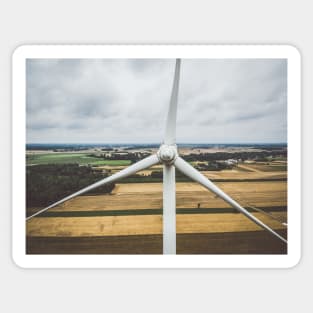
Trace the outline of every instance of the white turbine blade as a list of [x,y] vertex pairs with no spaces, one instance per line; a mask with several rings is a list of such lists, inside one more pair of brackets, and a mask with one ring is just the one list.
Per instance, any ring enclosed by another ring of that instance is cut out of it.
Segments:
[[28,220],[48,210],[73,198],[105,184],[113,182],[119,179],[121,179],[134,174],[139,171],[150,167],[160,162],[157,155],[152,155],[124,169],[119,172],[114,174],[99,181],[80,190],[56,202],[45,208],[26,218]]
[[278,238],[287,244],[287,240],[281,236],[268,226],[254,216],[241,206],[235,201],[214,184],[211,181],[185,161],[179,157],[175,161],[174,166],[180,171],[184,174],[205,187],[214,193],[228,203],[233,207],[242,213],[252,221]]
[[175,144],[176,138],[176,118],[177,108],[178,92],[179,86],[180,66],[181,60],[176,58],[176,62],[174,78],[172,92],[169,107],[167,119],[166,124],[166,129],[165,134],[164,143],[169,145],[171,144]]
[[164,164],[163,169],[163,254],[176,254],[176,204],[175,181],[175,166],[171,165]]

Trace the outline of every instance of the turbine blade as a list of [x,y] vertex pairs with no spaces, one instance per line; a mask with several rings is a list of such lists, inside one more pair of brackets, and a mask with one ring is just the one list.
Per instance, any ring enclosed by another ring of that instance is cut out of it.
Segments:
[[54,203],[45,208],[26,218],[26,221],[46,211],[75,197],[94,189],[108,183],[110,183],[134,174],[139,171],[150,167],[160,162],[156,154],[154,154],[124,169],[119,172],[114,174],[99,181],[80,190]]
[[287,240],[281,236],[268,226],[258,219],[253,215],[241,206],[207,178],[180,157],[178,157],[174,163],[175,167],[184,174],[205,187],[221,198],[229,204],[247,217],[252,221],[278,238],[287,244]]
[[175,144],[176,138],[176,122],[177,108],[178,92],[179,88],[180,66],[181,61],[180,59],[176,59],[175,71],[171,96],[168,113],[166,124],[166,129],[165,134],[164,143],[169,145],[171,144]]
[[176,203],[175,180],[175,166],[171,165],[164,164],[163,169],[163,254],[176,254]]

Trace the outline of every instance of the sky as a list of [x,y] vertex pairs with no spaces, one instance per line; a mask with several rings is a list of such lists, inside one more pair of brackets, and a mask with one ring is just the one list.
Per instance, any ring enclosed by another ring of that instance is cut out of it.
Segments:
[[[26,66],[26,111],[27,143],[162,143],[166,119],[173,80],[175,63],[175,59],[28,59]],[[287,61],[283,59],[182,59],[178,101],[177,124],[177,143],[287,143]]]

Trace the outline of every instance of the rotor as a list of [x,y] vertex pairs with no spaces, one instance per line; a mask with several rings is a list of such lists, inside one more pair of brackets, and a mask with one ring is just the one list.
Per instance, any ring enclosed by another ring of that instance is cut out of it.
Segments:
[[172,145],[162,144],[159,149],[157,153],[158,158],[161,163],[169,165],[174,163],[175,161],[178,156],[177,147],[176,145]]

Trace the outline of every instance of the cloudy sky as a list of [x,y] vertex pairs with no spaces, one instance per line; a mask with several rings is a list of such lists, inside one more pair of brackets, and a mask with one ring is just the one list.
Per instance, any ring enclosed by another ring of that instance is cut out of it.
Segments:
[[[145,143],[149,142],[158,143],[162,141],[166,117],[173,79],[175,60],[171,59],[154,60],[136,59],[28,59],[27,64],[27,143]],[[183,59],[181,67],[181,79],[178,104],[177,125],[177,141],[195,143],[256,143],[287,142],[287,60],[271,59]]]

